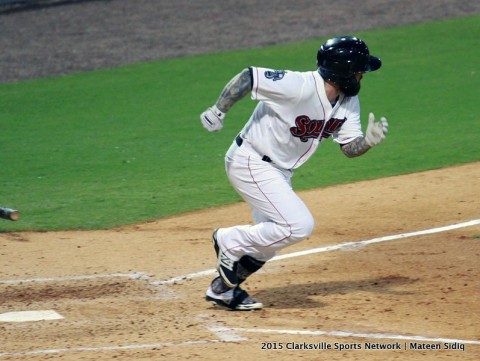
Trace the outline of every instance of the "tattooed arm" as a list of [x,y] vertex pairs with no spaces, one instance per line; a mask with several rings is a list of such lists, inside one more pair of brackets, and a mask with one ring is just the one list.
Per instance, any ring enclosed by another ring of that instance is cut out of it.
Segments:
[[216,103],[217,108],[224,113],[228,112],[233,105],[244,97],[252,90],[253,82],[250,68],[246,68],[227,83],[219,97]]
[[388,132],[388,122],[385,117],[381,117],[380,122],[375,122],[375,118],[373,113],[369,113],[368,125],[366,131],[365,137],[359,137],[355,139],[351,142],[340,146],[345,156],[352,158],[361,155],[365,153],[372,147],[377,145],[382,142],[385,138]]
[[341,145],[341,148],[343,152],[347,157],[351,158],[356,157],[362,155],[368,151],[371,147],[366,142],[364,137],[358,137],[349,143]]
[[247,95],[252,90],[253,82],[253,78],[249,67],[238,74],[232,79],[229,82],[224,88],[217,100],[216,104],[209,108],[200,115],[200,120],[205,129],[211,132],[215,132],[221,130],[223,127],[224,119],[226,114],[234,104]]

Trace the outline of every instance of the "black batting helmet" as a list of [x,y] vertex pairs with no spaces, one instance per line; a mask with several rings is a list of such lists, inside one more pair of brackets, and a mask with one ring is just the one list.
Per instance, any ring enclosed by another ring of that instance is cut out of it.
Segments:
[[319,49],[317,55],[317,64],[320,73],[323,78],[339,86],[343,93],[348,96],[356,95],[360,89],[360,83],[355,79],[355,74],[368,72],[378,70],[381,66],[381,59],[370,55],[368,47],[361,39],[351,36],[341,36],[329,39]]

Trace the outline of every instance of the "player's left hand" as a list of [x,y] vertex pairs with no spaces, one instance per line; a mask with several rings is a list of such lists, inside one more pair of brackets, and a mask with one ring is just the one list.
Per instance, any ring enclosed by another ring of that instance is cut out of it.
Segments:
[[223,128],[223,122],[225,114],[216,107],[216,105],[212,105],[214,106],[210,107],[200,115],[200,120],[204,128],[211,132],[218,131]]
[[377,145],[382,142],[385,138],[388,131],[388,123],[386,117],[381,117],[379,122],[375,122],[375,118],[373,113],[370,113],[369,116],[368,125],[366,130],[365,141],[370,147]]

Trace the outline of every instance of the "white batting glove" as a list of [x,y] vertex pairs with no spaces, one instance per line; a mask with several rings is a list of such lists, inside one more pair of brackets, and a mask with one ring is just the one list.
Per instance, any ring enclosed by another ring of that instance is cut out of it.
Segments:
[[385,138],[388,131],[388,123],[386,117],[381,117],[379,122],[375,122],[375,118],[373,113],[369,113],[368,125],[366,131],[365,140],[367,144],[371,147],[375,146],[382,142]]
[[204,128],[211,132],[218,131],[223,128],[223,122],[225,114],[216,107],[216,105],[212,105],[214,106],[210,107],[200,115],[200,120]]

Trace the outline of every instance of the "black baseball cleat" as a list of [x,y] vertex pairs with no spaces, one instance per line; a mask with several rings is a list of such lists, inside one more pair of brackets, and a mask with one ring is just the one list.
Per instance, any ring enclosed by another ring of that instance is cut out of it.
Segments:
[[222,252],[218,244],[216,235],[218,230],[216,228],[212,235],[212,240],[213,244],[217,257],[217,270],[223,280],[228,287],[233,288],[238,285],[238,278],[237,274],[238,262],[232,260]]
[[237,311],[248,311],[262,309],[264,304],[255,301],[251,298],[247,292],[239,287],[232,288],[225,292],[221,293],[215,293],[212,288],[210,285],[206,293],[206,300],[222,307]]

